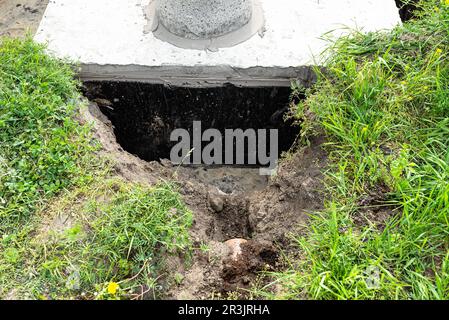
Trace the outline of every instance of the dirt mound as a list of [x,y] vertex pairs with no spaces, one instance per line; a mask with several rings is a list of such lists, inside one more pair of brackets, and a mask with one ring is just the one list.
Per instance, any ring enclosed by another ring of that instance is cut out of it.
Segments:
[[306,222],[309,213],[322,209],[323,201],[323,195],[322,172],[327,163],[327,157],[325,152],[321,147],[324,139],[318,138],[312,142],[310,147],[305,148],[295,153],[289,158],[281,162],[277,174],[270,182],[267,188],[252,195],[248,210],[250,227],[252,230],[254,239],[260,239],[285,243],[290,232],[297,231],[296,228]]
[[[222,292],[238,292],[239,290],[248,288],[256,278],[259,271],[275,270],[278,259],[278,251],[270,241],[257,241],[251,240],[249,241],[242,241],[237,245],[239,249],[231,249],[227,257],[223,262],[223,268],[221,274],[223,281]],[[235,247],[232,243],[230,246]],[[234,252],[237,250],[240,252]]]

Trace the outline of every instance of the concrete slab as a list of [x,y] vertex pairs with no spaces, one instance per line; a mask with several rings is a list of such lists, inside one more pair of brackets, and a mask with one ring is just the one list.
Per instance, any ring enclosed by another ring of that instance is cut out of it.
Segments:
[[309,66],[320,63],[319,56],[327,43],[320,36],[333,30],[334,37],[346,32],[348,28],[356,28],[366,32],[392,28],[401,21],[394,0],[261,0],[265,17],[265,27],[263,32],[236,46],[212,51],[206,50],[183,49],[158,39],[150,32],[145,32],[148,22],[144,11],[152,0],[52,0],[49,4],[34,39],[40,42],[48,42],[49,50],[60,57],[64,57],[81,62],[80,76],[85,80],[109,80],[140,81],[190,86],[216,86],[226,82],[244,86],[285,86],[290,84],[291,79],[298,78],[307,86],[314,78]]

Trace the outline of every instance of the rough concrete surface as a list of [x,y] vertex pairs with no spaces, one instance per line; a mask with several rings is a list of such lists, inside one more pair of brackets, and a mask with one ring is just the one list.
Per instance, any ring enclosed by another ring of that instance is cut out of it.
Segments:
[[157,10],[160,22],[171,32],[182,37],[192,39],[207,39],[225,34],[236,30],[248,23],[251,17],[252,7],[251,0],[158,0]]
[[48,42],[50,51],[61,57],[68,57],[82,64],[81,76],[88,79],[117,79],[191,84],[192,80],[197,85],[230,82],[244,85],[270,82],[275,74],[273,85],[288,85],[295,76],[307,78],[304,67],[320,63],[318,57],[327,44],[320,36],[333,30],[334,37],[347,31],[347,27],[370,31],[391,28],[401,22],[394,0],[261,0],[265,17],[265,29],[263,33],[256,34],[249,40],[230,48],[224,48],[217,51],[182,49],[156,38],[153,33],[145,33],[145,27],[148,23],[143,9],[149,5],[150,0],[54,0],[48,6],[35,39],[41,42]]
[[[228,2],[232,3],[234,0],[211,2],[203,10],[190,8],[190,10],[172,9],[173,13],[162,4],[170,2],[167,0],[155,0],[143,9],[148,22],[144,32],[152,32],[155,38],[171,44],[180,48],[189,49],[216,51],[220,48],[227,48],[232,47],[244,42],[249,39],[257,33],[263,32],[264,24],[264,13],[260,0],[249,0],[245,3],[250,7],[246,9],[243,3],[232,6]],[[223,8],[223,3],[228,3],[228,5]],[[181,14],[184,11],[188,11],[188,13]],[[235,14],[234,18],[231,13]],[[193,32],[189,31],[192,28]]]

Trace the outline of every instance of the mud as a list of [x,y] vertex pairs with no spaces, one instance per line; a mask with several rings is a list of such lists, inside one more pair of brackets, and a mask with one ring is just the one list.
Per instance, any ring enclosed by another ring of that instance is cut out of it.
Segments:
[[225,292],[239,292],[242,288],[246,288],[250,286],[252,282],[256,280],[258,273],[262,271],[275,271],[277,266],[279,255],[278,249],[269,241],[253,241],[251,240],[241,245],[241,252],[236,256],[228,255],[224,260],[221,275],[224,282],[222,290]]
[[261,176],[258,168],[219,167],[209,167],[200,166],[200,167],[191,169],[193,179],[198,180],[204,184],[215,186],[219,192],[229,195],[237,195],[237,194],[263,190],[268,184],[269,180],[267,176]]

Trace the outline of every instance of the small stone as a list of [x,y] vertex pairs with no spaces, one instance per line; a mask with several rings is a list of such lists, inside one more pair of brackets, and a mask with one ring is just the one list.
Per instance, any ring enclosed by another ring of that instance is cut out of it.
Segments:
[[229,253],[233,261],[238,261],[242,254],[242,247],[244,243],[245,245],[248,241],[244,239],[232,239],[225,242],[225,243],[229,249]]
[[209,193],[209,203],[211,207],[214,211],[218,213],[223,211],[224,207],[224,199],[219,195],[215,193]]

